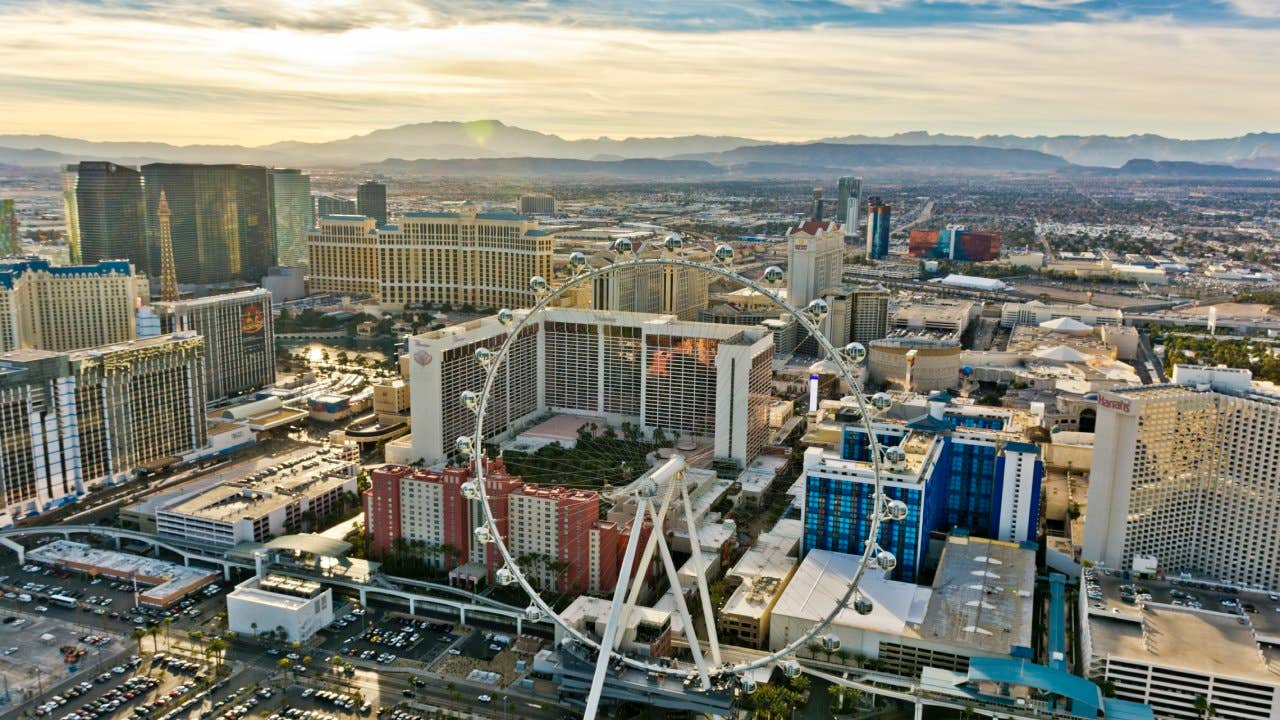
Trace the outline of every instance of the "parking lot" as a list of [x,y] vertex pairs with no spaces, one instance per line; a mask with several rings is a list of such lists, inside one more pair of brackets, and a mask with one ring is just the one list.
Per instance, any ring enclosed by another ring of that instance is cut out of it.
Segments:
[[62,687],[30,709],[33,716],[55,720],[174,720],[183,718],[197,707],[209,693],[201,688],[207,678],[207,670],[201,665],[178,659],[159,658],[154,661],[146,661],[135,655],[109,668],[86,672],[80,682]]
[[380,617],[350,613],[338,619],[326,632],[330,637],[322,644],[323,648],[349,659],[355,658],[386,665],[402,660],[429,664],[446,651],[459,636],[453,634],[453,624],[431,619],[407,616],[399,613],[387,613]]
[[16,609],[9,603],[0,608],[0,676],[6,684],[13,703],[21,702],[76,675],[84,675],[123,654],[127,657],[130,646],[121,635],[102,631],[46,614]]
[[12,607],[59,617],[88,626],[125,633],[132,627],[149,627],[170,619],[174,624],[195,626],[208,620],[222,607],[221,596],[229,590],[229,583],[220,583],[202,588],[168,610],[136,605],[132,582],[105,577],[89,577],[82,574],[31,564],[20,566],[12,555],[0,559],[0,592],[4,593],[0,607]]
[[466,677],[474,670],[496,673],[498,677],[496,686],[505,686],[515,682],[519,673],[516,665],[521,659],[531,661],[532,657],[515,652],[514,636],[476,629],[466,636],[453,648],[432,666],[432,670],[443,675]]
[[1090,608],[1097,611],[1125,614],[1136,612],[1137,602],[1149,602],[1240,615],[1264,635],[1280,631],[1280,594],[1242,591],[1212,582],[1178,578],[1166,579],[1132,579],[1117,571],[1092,567],[1084,575],[1085,591]]

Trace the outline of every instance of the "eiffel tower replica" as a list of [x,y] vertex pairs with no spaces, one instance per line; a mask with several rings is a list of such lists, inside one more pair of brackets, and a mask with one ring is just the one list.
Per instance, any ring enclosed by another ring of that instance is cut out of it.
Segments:
[[159,222],[159,238],[161,258],[161,300],[167,302],[175,302],[180,300],[171,236],[171,215],[165,191],[161,189],[157,210],[157,215]]

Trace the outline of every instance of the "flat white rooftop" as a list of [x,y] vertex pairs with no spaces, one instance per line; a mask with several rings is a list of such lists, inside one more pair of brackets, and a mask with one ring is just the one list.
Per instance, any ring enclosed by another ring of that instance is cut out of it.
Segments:
[[[773,609],[773,615],[816,621],[825,617],[841,598],[851,582],[860,560],[857,556],[821,550],[810,550]],[[859,588],[874,604],[873,612],[865,616],[857,614],[852,608],[846,608],[837,615],[834,624],[897,636],[916,636],[911,627],[922,622],[932,594],[931,588],[887,579],[881,570],[865,572]]]
[[136,577],[141,584],[153,585],[142,596],[162,599],[191,585],[212,577],[216,577],[218,573],[207,568],[190,567],[164,560],[93,547],[85,544],[66,540],[56,540],[26,553],[28,560],[48,564],[75,565],[83,569],[94,569],[107,572],[119,578]]

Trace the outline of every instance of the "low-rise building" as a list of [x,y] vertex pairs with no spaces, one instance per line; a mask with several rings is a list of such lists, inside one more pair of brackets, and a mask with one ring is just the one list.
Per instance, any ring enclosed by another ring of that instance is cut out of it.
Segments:
[[303,643],[334,621],[332,590],[324,588],[319,582],[272,573],[256,575],[238,585],[226,598],[228,629],[246,637],[253,637],[266,633],[283,633],[283,640],[294,643]]
[[898,337],[870,342],[868,346],[868,369],[871,382],[894,385],[912,392],[926,392],[956,387],[960,380],[962,346],[954,340],[938,340],[929,338]]
[[173,503],[156,509],[157,534],[219,547],[228,547],[244,542],[260,543],[302,527],[304,516],[317,519],[333,513],[340,507],[344,493],[354,499],[357,488],[356,464],[339,456],[333,449],[327,448],[311,456],[288,461],[259,472],[242,481],[225,483],[197,494],[176,499]]
[[796,571],[800,529],[796,521],[783,519],[770,531],[759,536],[756,542],[726,574],[726,581],[735,587],[716,619],[717,632],[721,639],[731,644],[754,648],[762,648],[769,637],[772,610]]
[[1091,304],[1049,304],[1036,300],[1022,303],[1009,302],[1002,304],[1000,323],[1002,327],[1010,328],[1019,325],[1037,325],[1060,318],[1070,318],[1089,326],[1104,325],[1118,326],[1123,325],[1124,319],[1123,312],[1119,309],[1098,307]]
[[139,588],[138,602],[151,607],[167,608],[193,592],[215,582],[220,577],[218,572],[207,568],[193,567],[159,559],[99,548],[67,540],[56,540],[26,552],[26,560],[45,566],[73,571],[94,577],[104,577],[136,583]]
[[978,307],[977,303],[966,301],[947,301],[943,300],[923,301],[914,299],[894,307],[889,322],[889,328],[897,333],[920,337],[927,336],[939,339],[958,340],[976,316]]
[[[621,636],[618,651],[644,658],[659,658],[672,656],[672,636],[673,612],[649,607],[637,606],[628,616],[624,617],[618,631]],[[613,605],[609,600],[580,594],[560,615],[562,622],[591,636],[602,637]],[[557,648],[567,635],[557,623],[555,636]]]
[[1100,684],[1114,688],[1116,697],[1150,704],[1158,718],[1189,719],[1203,717],[1210,706],[1217,717],[1239,720],[1274,720],[1280,716],[1280,601],[1265,593],[1240,592],[1211,580],[1126,579],[1118,573],[1108,573],[1095,569],[1085,569],[1085,590],[1080,593],[1081,646],[1088,675]]
[[[915,678],[927,667],[966,671],[971,657],[1013,658],[1030,656],[1032,649],[1032,622],[1036,567],[1034,545],[973,538],[961,533],[948,536],[932,588],[888,579],[879,570],[864,573],[859,591],[874,603],[871,614],[860,615],[850,606],[840,611],[826,631],[840,639],[840,649],[877,661],[884,671]],[[780,649],[831,613],[849,585],[860,561],[860,556],[817,550],[809,552],[773,609],[767,648]]]

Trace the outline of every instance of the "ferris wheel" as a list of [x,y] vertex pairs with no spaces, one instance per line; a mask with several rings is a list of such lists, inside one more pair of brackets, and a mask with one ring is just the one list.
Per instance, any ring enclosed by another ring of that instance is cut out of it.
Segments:
[[[555,288],[541,275],[528,282],[538,301],[528,312],[498,311],[497,321],[508,329],[498,349],[476,348],[475,358],[486,373],[482,390],[464,390],[458,400],[477,416],[473,435],[456,438],[455,451],[472,464],[472,478],[461,486],[463,497],[477,501],[484,517],[474,529],[475,543],[495,548],[503,565],[494,573],[497,585],[518,585],[530,599],[524,616],[531,621],[551,620],[564,632],[565,641],[597,654],[584,719],[595,719],[610,663],[619,663],[642,671],[670,676],[684,673],[686,692],[707,692],[733,682],[746,695],[755,691],[754,670],[774,667],[790,678],[802,672],[794,653],[816,639],[846,607],[864,615],[873,611],[873,602],[857,588],[869,568],[890,571],[896,566],[896,557],[877,544],[882,522],[905,520],[908,509],[904,502],[886,497],[881,486],[881,454],[871,423],[872,414],[851,369],[867,356],[864,346],[853,342],[837,350],[818,327],[829,311],[826,301],[814,299],[801,311],[782,299],[775,290],[785,277],[782,269],[773,265],[764,271],[760,282],[733,271],[734,250],[728,245],[718,245],[709,264],[681,257],[683,240],[675,234],[664,239],[662,256],[641,258],[629,239],[616,241],[614,262],[593,269],[580,251],[570,254],[571,277]],[[875,506],[861,558],[846,588],[827,614],[782,648],[737,664],[723,660],[687,483],[684,457],[677,455],[612,494],[635,504],[633,529],[649,521],[653,525],[641,550],[641,531],[630,532],[612,596],[609,616],[599,641],[563,620],[530,582],[502,535],[486,494],[484,444],[485,420],[500,369],[523,331],[569,290],[622,267],[665,266],[703,271],[747,287],[774,302],[814,338],[851,392],[867,434],[874,479]],[[636,568],[648,568],[656,551],[673,590],[682,587],[666,539],[666,517],[679,502],[687,528],[703,623],[696,627],[682,591],[672,593],[693,664],[672,665],[620,652],[621,630],[635,609],[641,587]],[[837,651],[841,640],[830,633],[817,641],[827,650]]]

